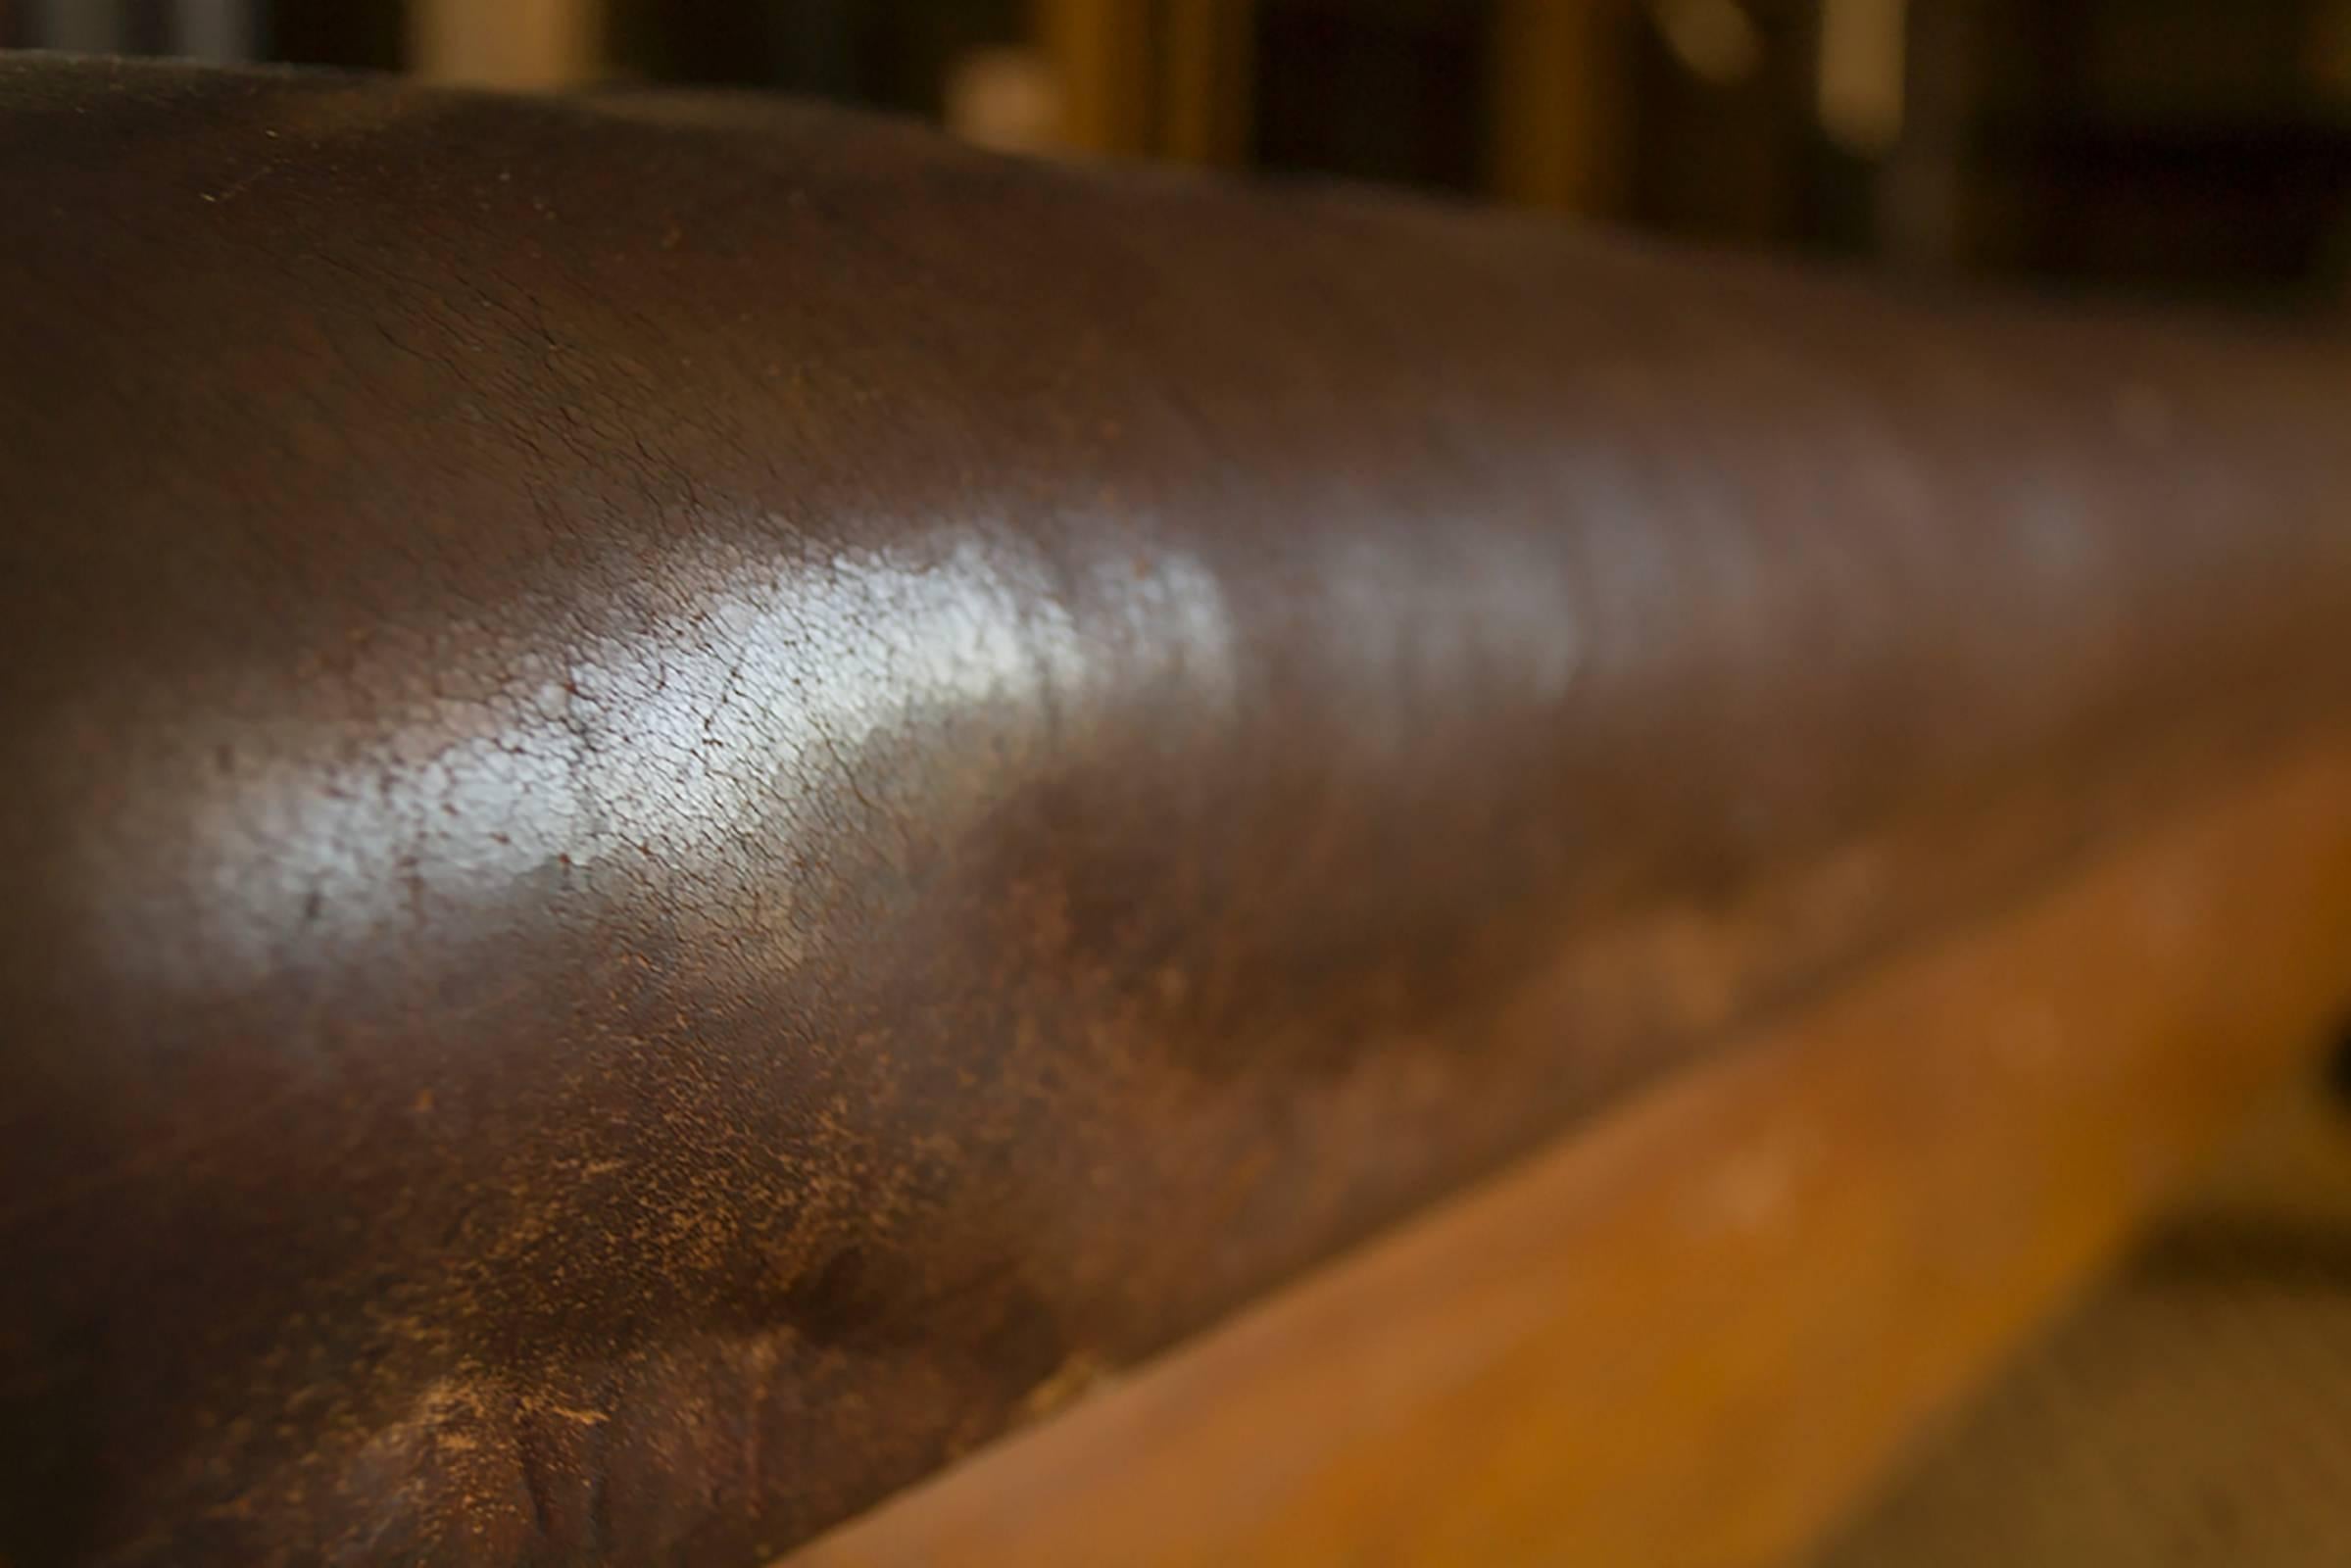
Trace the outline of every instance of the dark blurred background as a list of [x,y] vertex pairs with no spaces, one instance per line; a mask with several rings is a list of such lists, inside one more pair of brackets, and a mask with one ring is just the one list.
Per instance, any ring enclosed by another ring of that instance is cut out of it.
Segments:
[[0,45],[325,63],[522,88],[673,80],[801,92],[926,116],[981,142],[1033,150],[1344,175],[1613,220],[1702,241],[1846,254],[1908,269],[2034,279],[2048,285],[2288,312],[2351,310],[2351,0],[0,0]]

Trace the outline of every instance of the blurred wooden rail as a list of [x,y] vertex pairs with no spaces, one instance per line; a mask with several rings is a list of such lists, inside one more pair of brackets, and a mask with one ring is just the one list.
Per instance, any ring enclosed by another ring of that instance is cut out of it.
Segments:
[[1940,1409],[2094,1270],[2197,1154],[2335,1018],[2351,981],[2351,745],[2335,744],[2092,866],[2011,913],[1901,956],[1510,1174],[1341,1262],[1057,1419],[1009,1440],[788,1559],[797,1568],[926,1563],[1503,1562],[1730,1565],[1779,1561],[1803,1545]]

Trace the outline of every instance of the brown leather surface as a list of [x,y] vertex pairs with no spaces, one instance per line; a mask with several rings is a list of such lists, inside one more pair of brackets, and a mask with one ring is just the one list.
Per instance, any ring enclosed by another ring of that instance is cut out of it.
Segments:
[[2141,819],[2284,729],[2340,721],[2351,617],[2351,385],[2342,349],[1918,297],[1384,198],[1002,162],[892,124],[818,111],[507,101],[335,79],[0,60],[0,1552],[39,1562],[743,1562],[783,1547],[1516,1152],[1748,1015]]

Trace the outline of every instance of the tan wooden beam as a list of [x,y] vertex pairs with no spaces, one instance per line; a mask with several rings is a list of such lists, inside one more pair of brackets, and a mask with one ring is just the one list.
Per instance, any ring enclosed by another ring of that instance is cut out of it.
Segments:
[[1154,8],[1146,0],[1035,0],[1032,21],[1034,34],[1052,64],[1060,105],[1062,141],[1073,151],[1102,155],[1141,156],[1151,152],[1155,106],[1153,59]]
[[1630,131],[1626,30],[1634,14],[1621,0],[1501,0],[1495,11],[1490,92],[1489,181],[1494,194],[1505,201],[1561,212],[1595,215],[1614,211],[1621,203]]
[[564,86],[595,76],[602,58],[604,0],[413,0],[408,12],[411,70],[428,79],[514,89],[541,89]]
[[1159,153],[1177,161],[1218,167],[1236,167],[1246,162],[1249,147],[1254,71],[1254,0],[1168,0],[1160,75]]

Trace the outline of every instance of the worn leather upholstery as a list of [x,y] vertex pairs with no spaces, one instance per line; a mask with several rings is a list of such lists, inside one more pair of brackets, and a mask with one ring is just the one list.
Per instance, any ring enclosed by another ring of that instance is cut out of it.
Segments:
[[335,77],[0,59],[0,1551],[11,1563],[757,1562],[1513,1155],[1755,1014],[2032,882],[2301,731],[2343,722],[2351,619],[2351,368],[2339,344],[1947,298],[1367,193],[1004,161],[901,125],[814,108],[499,99]]

